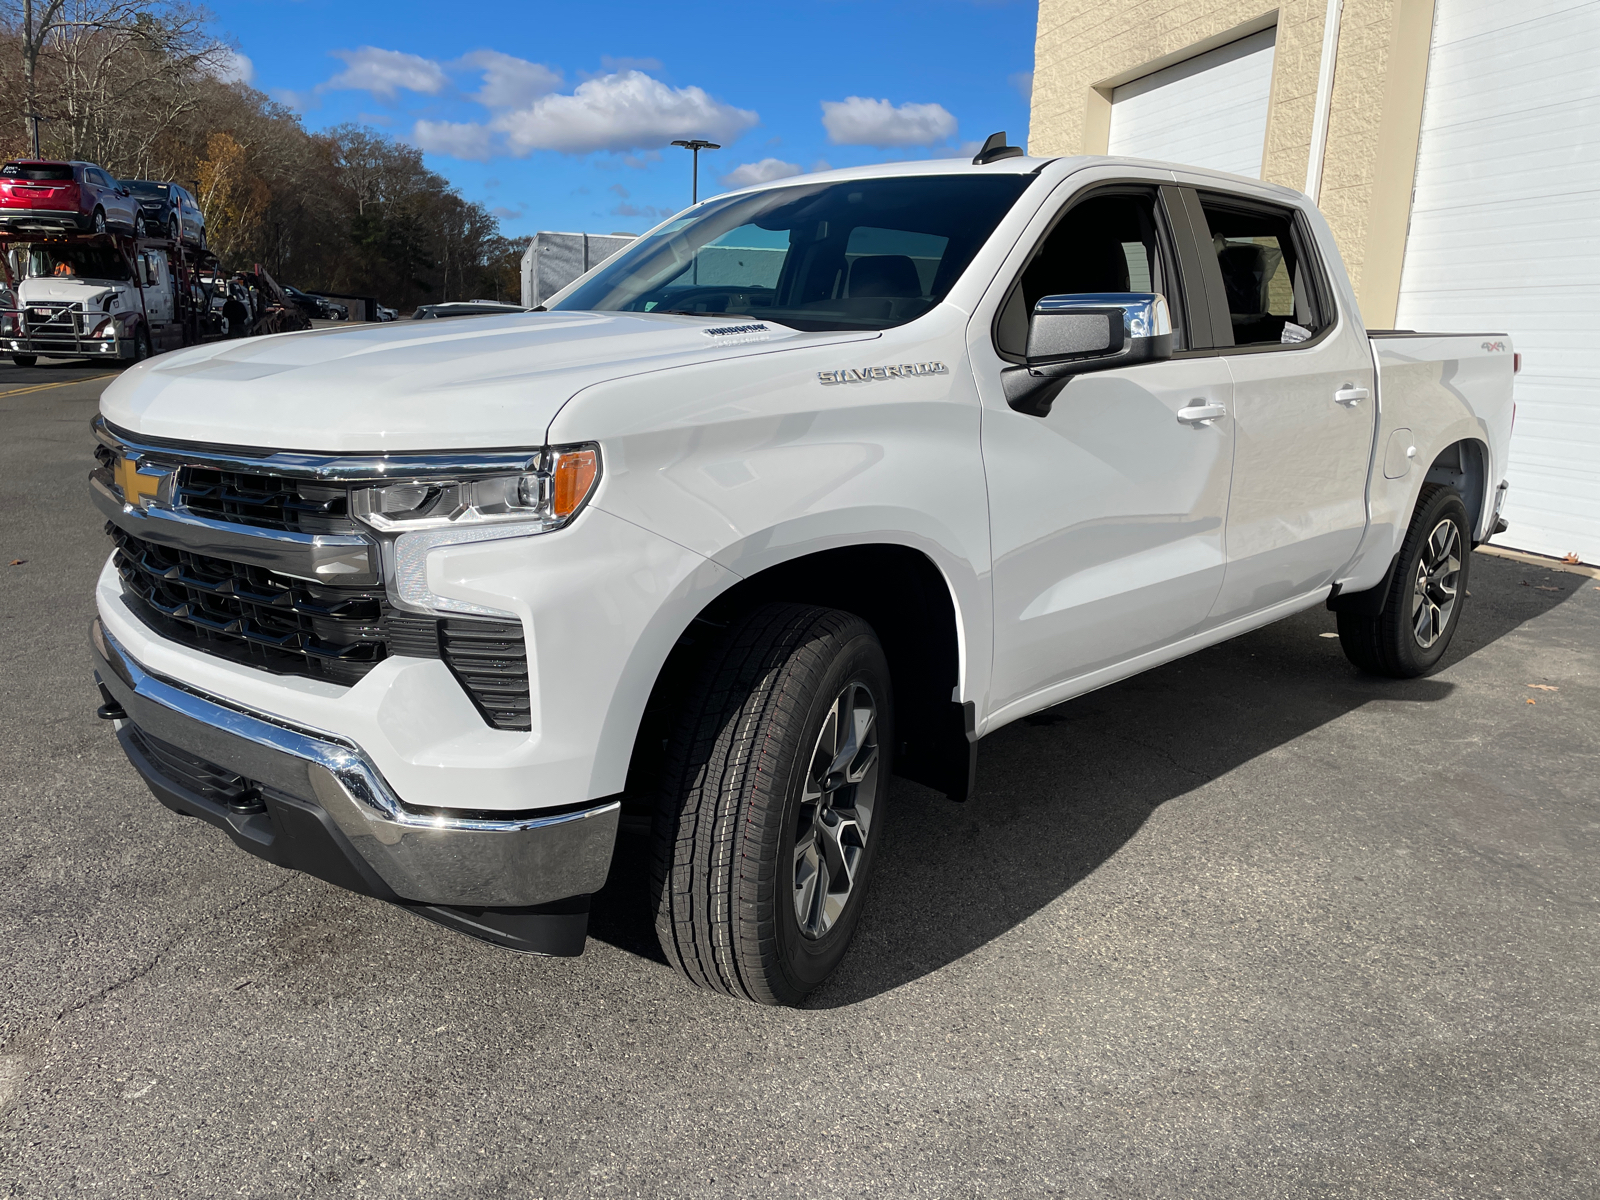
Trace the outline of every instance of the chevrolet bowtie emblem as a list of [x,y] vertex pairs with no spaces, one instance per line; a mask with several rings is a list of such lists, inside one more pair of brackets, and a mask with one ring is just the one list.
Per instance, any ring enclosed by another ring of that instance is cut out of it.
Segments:
[[125,504],[139,506],[156,498],[161,477],[156,475],[144,475],[139,472],[137,459],[130,457],[118,457],[113,472],[114,481]]

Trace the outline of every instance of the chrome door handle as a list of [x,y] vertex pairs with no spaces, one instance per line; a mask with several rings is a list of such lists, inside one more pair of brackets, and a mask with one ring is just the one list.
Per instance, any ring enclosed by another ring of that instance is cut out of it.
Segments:
[[1227,415],[1225,406],[1221,404],[1194,404],[1178,410],[1176,414],[1177,421],[1193,426],[1208,425],[1212,422]]
[[1352,407],[1369,398],[1371,393],[1368,388],[1347,384],[1334,393],[1334,399],[1339,403],[1348,407]]

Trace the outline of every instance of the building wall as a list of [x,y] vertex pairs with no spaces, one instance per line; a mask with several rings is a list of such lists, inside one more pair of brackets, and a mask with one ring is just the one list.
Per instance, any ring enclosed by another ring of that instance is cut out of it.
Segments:
[[[1029,153],[1054,156],[1107,151],[1112,88],[1274,24],[1277,34],[1262,175],[1265,180],[1303,190],[1306,184],[1327,5],[1325,0],[1288,0],[1270,7],[1251,0],[1040,0]],[[1319,202],[1335,232],[1369,326],[1393,325],[1410,200],[1434,0],[1344,0]]]

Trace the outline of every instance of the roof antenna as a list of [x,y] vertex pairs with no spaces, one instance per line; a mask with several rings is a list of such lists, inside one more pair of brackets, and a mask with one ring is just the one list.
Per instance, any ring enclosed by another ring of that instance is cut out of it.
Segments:
[[1018,147],[1006,145],[1007,135],[1003,130],[992,134],[987,138],[979,152],[972,160],[974,165],[980,165],[1009,158],[1024,156],[1024,150]]

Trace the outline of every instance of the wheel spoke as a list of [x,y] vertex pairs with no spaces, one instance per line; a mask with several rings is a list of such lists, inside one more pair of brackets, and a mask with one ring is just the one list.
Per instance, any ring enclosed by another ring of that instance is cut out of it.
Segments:
[[823,720],[802,787],[796,819],[793,887],[797,921],[805,937],[822,938],[847,909],[865,849],[878,783],[876,768],[880,759],[875,700],[867,686],[854,681],[843,688]]

